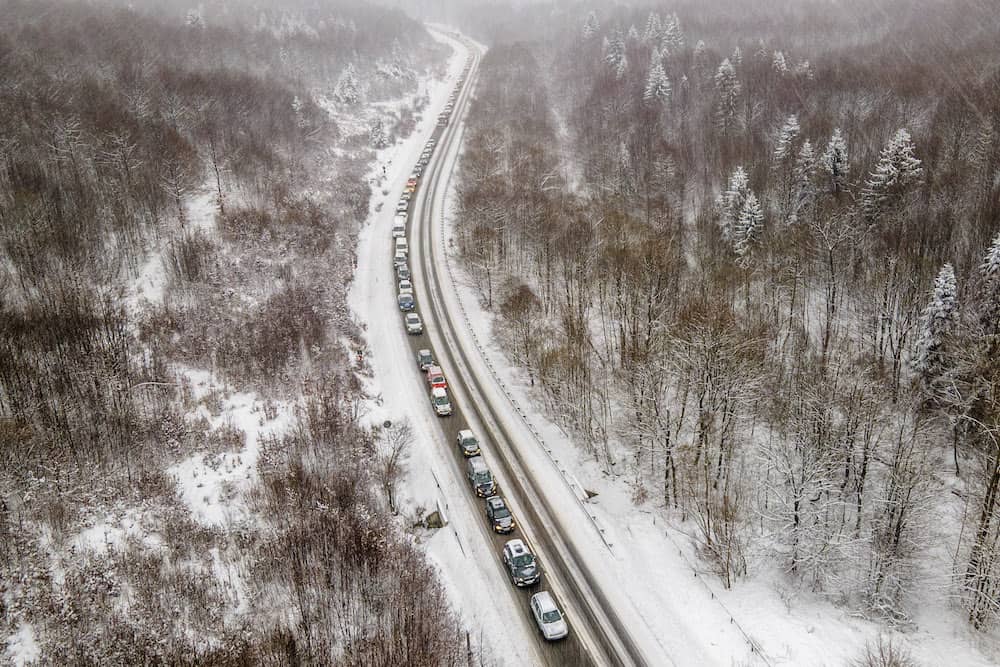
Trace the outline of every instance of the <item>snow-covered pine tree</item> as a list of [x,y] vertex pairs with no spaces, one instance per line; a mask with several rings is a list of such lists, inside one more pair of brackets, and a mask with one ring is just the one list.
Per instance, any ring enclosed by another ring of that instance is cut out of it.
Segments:
[[616,80],[622,80],[627,72],[628,66],[628,59],[624,54],[620,59],[615,69],[615,74]]
[[795,65],[793,72],[795,76],[807,81],[812,81],[814,78],[814,73],[811,65],[808,60],[803,60]]
[[384,123],[381,117],[376,117],[372,122],[369,131],[370,140],[372,147],[379,149],[384,148],[390,144],[385,129]]
[[651,11],[647,20],[643,36],[644,42],[654,45],[654,49],[658,47],[662,34],[661,20],[659,14]]
[[957,318],[957,291],[955,274],[951,264],[946,262],[935,279],[930,300],[924,311],[921,323],[921,331],[916,347],[913,364],[923,381],[928,382],[938,376],[943,369],[945,363],[943,345],[945,337],[951,332]]
[[743,56],[742,51],[739,46],[734,48],[733,54],[730,57],[730,61],[735,68],[741,67],[743,62]]
[[781,50],[775,50],[772,59],[772,69],[782,75],[788,74],[788,68],[785,56]]
[[907,130],[900,128],[883,150],[875,169],[870,175],[862,192],[862,209],[866,219],[870,224],[876,221],[886,208],[903,197],[911,185],[916,184],[921,179],[923,172],[920,160],[916,158],[914,145]]
[[696,44],[692,55],[693,67],[697,75],[696,81],[701,87],[704,83],[711,75],[711,66],[707,46],[703,40],[699,40]]
[[598,34],[600,30],[600,25],[595,11],[591,11],[586,18],[582,31],[583,37],[587,41]]
[[616,74],[620,79],[619,72],[623,70],[623,63],[626,59],[626,48],[624,38],[620,29],[614,31],[608,39],[604,57],[606,63]]
[[346,104],[357,104],[360,100],[360,87],[355,69],[353,63],[349,63],[342,73],[334,89],[334,97],[338,102]]
[[644,101],[655,104],[664,105],[669,101],[671,94],[671,88],[669,80],[662,65],[657,58],[654,58],[647,80],[643,96]]
[[678,16],[675,12],[667,19],[662,31],[660,50],[664,56],[672,56],[684,48],[685,40]]
[[814,150],[811,143],[807,138],[802,145],[796,157],[793,173],[792,210],[788,218],[788,224],[794,224],[800,222],[808,222],[811,218],[810,213],[814,204],[816,192],[815,187],[815,178],[817,162]]
[[780,164],[795,153],[795,144],[799,136],[800,128],[797,115],[793,114],[787,117],[783,125],[779,131],[773,156],[776,163]]
[[629,29],[627,33],[627,40],[632,43],[636,43],[640,41],[640,36],[636,27],[633,23]]
[[979,319],[984,332],[988,336],[1000,335],[1000,233],[998,233],[987,252],[980,267],[982,282],[980,287],[979,308]]
[[749,185],[749,178],[742,166],[737,166],[729,179],[726,191],[721,194],[718,203],[720,211],[719,222],[723,239],[729,241],[733,239],[737,220],[743,209],[747,197],[750,192]]
[[850,169],[847,145],[840,129],[836,127],[821,158],[822,167],[829,177],[832,191],[835,195],[846,187]]
[[747,268],[750,264],[757,248],[763,228],[764,217],[762,209],[756,196],[752,191],[748,191],[741,209],[735,223],[733,233],[733,247],[737,257],[737,261],[742,268]]
[[763,39],[759,39],[757,48],[754,53],[754,59],[760,63],[766,63],[770,57],[770,52],[764,40]]
[[741,91],[741,84],[736,75],[735,69],[729,59],[724,59],[720,65],[715,75],[716,101],[716,119],[717,125],[723,134],[727,134],[735,129],[739,112]]

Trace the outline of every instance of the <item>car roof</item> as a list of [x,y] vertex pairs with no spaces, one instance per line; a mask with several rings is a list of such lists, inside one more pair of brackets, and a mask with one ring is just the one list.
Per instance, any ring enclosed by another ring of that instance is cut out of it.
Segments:
[[445,389],[438,387],[432,388],[432,395],[436,397],[443,396],[447,397],[447,393]]
[[543,611],[557,610],[555,603],[548,591],[542,591],[532,596],[532,600],[537,602],[539,608]]
[[419,314],[415,313],[407,313],[405,318],[412,320],[419,320]]
[[442,372],[441,368],[440,367],[436,365],[428,366],[427,373],[430,374],[434,372]]
[[507,542],[505,546],[514,556],[530,553],[522,540],[518,539],[514,539]]
[[411,300],[413,299],[412,295],[408,294],[402,294],[402,293],[398,295],[398,300],[403,300],[407,299]]
[[487,504],[488,503],[495,506],[505,506],[505,502],[501,496],[492,496],[486,499]]
[[418,349],[418,354],[422,356],[430,356],[432,352],[428,349],[420,349],[419,351]]
[[473,431],[469,429],[461,429],[458,433],[458,437],[461,439],[471,438],[475,438]]

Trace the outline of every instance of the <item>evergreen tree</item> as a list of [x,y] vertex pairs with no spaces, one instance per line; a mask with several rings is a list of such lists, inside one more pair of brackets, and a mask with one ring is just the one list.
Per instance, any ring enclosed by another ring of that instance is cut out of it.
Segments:
[[626,48],[624,39],[620,30],[615,30],[613,34],[608,38],[605,50],[604,59],[607,65],[616,72],[616,77],[623,67],[622,63],[626,60]]
[[663,105],[669,101],[671,93],[671,86],[668,78],[661,63],[655,59],[649,72],[646,85],[643,96],[644,101]]
[[762,209],[756,196],[752,191],[748,191],[738,217],[735,223],[733,234],[733,247],[741,267],[747,268],[751,262],[757,248],[762,231],[764,218]]
[[793,155],[795,151],[795,143],[798,138],[800,131],[799,123],[796,115],[792,113],[786,120],[779,132],[774,153],[774,158],[776,162],[781,163],[787,158]]
[[662,35],[661,20],[657,12],[651,12],[647,20],[643,36],[643,40],[648,44],[658,45]]
[[772,60],[772,69],[782,75],[788,74],[788,66],[784,55],[782,51],[775,51]]
[[729,59],[724,59],[720,65],[715,76],[716,100],[716,116],[717,124],[721,131],[726,134],[735,129],[740,105],[741,87],[734,68]]
[[729,179],[726,191],[721,194],[719,201],[720,214],[719,223],[723,238],[728,241],[733,240],[737,221],[743,210],[747,197],[750,192],[748,176],[742,166],[737,166]]
[[943,347],[946,336],[953,330],[957,314],[957,292],[955,275],[951,264],[944,264],[935,280],[931,298],[924,311],[921,323],[921,330],[914,359],[914,366],[925,382],[931,381],[940,374],[945,364]]
[[627,35],[627,40],[632,43],[636,43],[640,41],[640,37],[637,29],[634,24],[630,26]]
[[814,73],[811,65],[808,60],[803,60],[796,64],[793,72],[795,76],[808,81],[812,81],[814,78]]
[[846,187],[850,169],[847,145],[840,129],[836,127],[821,158],[822,167],[829,177],[833,193],[838,193]]
[[808,222],[808,214],[814,203],[816,194],[814,182],[817,165],[817,161],[811,141],[805,140],[796,158],[793,174],[793,190],[792,211],[788,221],[791,225],[802,221],[804,216]]
[[361,94],[356,72],[353,63],[349,63],[341,75],[334,89],[334,97],[338,102],[346,104],[355,104],[359,102]]
[[915,149],[909,133],[904,129],[899,129],[883,150],[875,169],[869,176],[862,193],[862,208],[866,219],[870,223],[874,222],[886,209],[903,198],[911,186],[920,180],[923,172],[920,160],[914,156]]
[[698,76],[697,81],[701,87],[705,80],[709,77],[711,72],[710,65],[709,56],[706,43],[702,40],[699,40],[696,45],[692,56],[694,69]]
[[660,49],[661,53],[665,56],[673,55],[683,49],[685,42],[684,34],[681,28],[679,19],[675,12],[667,19],[666,24],[662,31],[662,35]]
[[741,67],[743,62],[743,56],[742,51],[738,45],[734,50],[730,58],[732,65],[736,68]]
[[591,10],[586,19],[583,28],[583,36],[586,41],[597,35],[600,30],[600,25],[596,13]]
[[384,123],[381,117],[376,117],[372,122],[369,131],[369,135],[371,144],[374,148],[379,149],[384,148],[389,145],[389,142],[387,134],[385,130]]
[[628,62],[627,57],[623,55],[620,59],[615,69],[616,80],[622,80],[627,72],[628,66]]
[[988,336],[1000,335],[1000,233],[998,233],[986,254],[980,268],[982,279],[979,310],[979,317],[984,333]]
[[754,54],[754,58],[758,63],[765,64],[769,59],[770,53],[764,40],[760,39],[758,42],[758,46]]

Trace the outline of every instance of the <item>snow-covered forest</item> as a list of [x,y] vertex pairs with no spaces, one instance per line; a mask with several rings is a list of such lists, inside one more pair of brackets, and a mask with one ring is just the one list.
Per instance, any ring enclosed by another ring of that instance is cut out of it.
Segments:
[[58,664],[328,664],[450,664],[466,649],[433,572],[391,515],[370,465],[384,435],[361,424],[363,398],[354,352],[362,344],[345,302],[358,230],[369,211],[374,150],[409,133],[424,101],[418,81],[439,74],[446,53],[412,17],[363,2],[216,0],[193,3],[10,0],[0,10],[0,476],[0,662]]
[[661,513],[693,539],[700,560],[726,589],[757,577],[778,580],[790,596],[819,596],[851,613],[905,630],[920,606],[930,604],[994,646],[1000,613],[1000,143],[1000,24],[983,4],[888,0],[876,2],[668,3],[630,7],[585,3],[556,6],[518,3],[489,25],[476,17],[482,6],[452,8],[450,16],[488,44],[463,156],[455,241],[510,360],[524,369],[551,417],[569,431],[582,452],[633,492],[635,503]]

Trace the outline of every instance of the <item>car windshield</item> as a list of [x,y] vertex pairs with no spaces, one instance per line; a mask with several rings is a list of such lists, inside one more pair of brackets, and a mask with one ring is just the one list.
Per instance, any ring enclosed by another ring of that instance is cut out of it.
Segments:
[[529,567],[533,565],[534,559],[530,554],[523,554],[525,555],[518,556],[513,559],[514,565],[520,568],[524,568]]
[[498,519],[507,518],[510,516],[510,512],[505,506],[501,506],[494,509],[494,517]]
[[437,405],[444,406],[448,404],[448,398],[445,396],[438,396],[434,398],[434,400]]
[[487,471],[483,471],[475,474],[475,479],[478,484],[487,484],[491,482],[491,474]]
[[477,445],[477,441],[473,437],[468,437],[462,439],[462,445],[466,447],[474,447]]
[[543,622],[548,623],[553,623],[557,622],[561,620],[561,613],[557,610],[552,610],[543,613],[542,618]]

